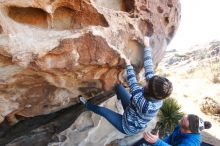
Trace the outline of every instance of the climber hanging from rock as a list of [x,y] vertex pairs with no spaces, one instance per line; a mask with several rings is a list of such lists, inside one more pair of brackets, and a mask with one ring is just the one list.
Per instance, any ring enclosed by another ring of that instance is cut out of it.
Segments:
[[138,133],[142,131],[147,127],[147,123],[154,117],[156,116],[158,111],[163,103],[163,99],[167,98],[171,94],[172,90],[172,84],[169,80],[165,78],[160,76],[154,75],[152,57],[150,45],[150,41],[148,37],[144,37],[144,46],[145,44],[144,53],[144,65],[146,81],[146,86],[142,87],[138,84],[133,66],[131,65],[130,60],[126,59],[127,69],[127,79],[130,90],[130,94],[121,84],[116,85],[115,89],[117,96],[121,100],[124,111],[123,115],[122,115],[104,107],[97,106],[87,101],[84,97],[80,97],[80,101],[90,110],[101,116],[105,117],[113,126],[121,132],[128,135],[133,135]]

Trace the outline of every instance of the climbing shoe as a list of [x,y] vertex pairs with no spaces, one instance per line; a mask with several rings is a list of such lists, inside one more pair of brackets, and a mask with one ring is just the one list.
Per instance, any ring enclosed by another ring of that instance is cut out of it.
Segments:
[[84,104],[86,104],[87,100],[82,96],[80,97],[80,101]]

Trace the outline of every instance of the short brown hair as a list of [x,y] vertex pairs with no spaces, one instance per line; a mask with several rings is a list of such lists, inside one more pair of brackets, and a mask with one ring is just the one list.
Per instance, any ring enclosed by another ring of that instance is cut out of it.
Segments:
[[173,88],[172,84],[167,78],[155,75],[155,76],[152,77],[149,81],[149,83],[148,85],[150,96],[151,94],[153,98],[161,100],[162,99],[164,99],[168,97],[172,92]]

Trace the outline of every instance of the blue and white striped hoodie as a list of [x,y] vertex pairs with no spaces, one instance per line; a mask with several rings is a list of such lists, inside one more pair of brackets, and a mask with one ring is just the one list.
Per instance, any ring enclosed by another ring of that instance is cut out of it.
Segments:
[[[122,120],[122,125],[125,132],[129,135],[133,135],[138,133],[143,130],[147,127],[147,123],[154,117],[155,117],[157,113],[161,106],[162,106],[163,102],[162,100],[155,100],[149,101],[151,100],[146,100],[144,96],[144,92],[143,87],[139,86],[139,85],[136,78],[135,72],[132,65],[128,65],[127,68],[127,77],[128,83],[130,90],[131,95],[132,95],[130,104],[129,105],[125,110]],[[148,80],[154,76],[153,65],[151,52],[151,48],[145,48],[144,51],[144,62],[145,76],[147,80]]]

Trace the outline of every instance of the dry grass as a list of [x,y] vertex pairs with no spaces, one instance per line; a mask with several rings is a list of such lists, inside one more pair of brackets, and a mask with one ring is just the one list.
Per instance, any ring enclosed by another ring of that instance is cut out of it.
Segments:
[[214,59],[209,61],[209,65],[208,66],[211,73],[211,74],[210,78],[209,78],[211,82],[215,84],[219,84],[220,82],[220,61],[219,63],[220,59],[218,58],[214,58]]
[[192,68],[192,69],[188,71],[186,75],[189,77],[198,77],[198,78],[200,77],[208,79],[209,81],[215,84],[219,84],[220,82],[220,59],[216,57],[217,58],[207,59],[206,59],[202,61],[200,61],[197,67],[198,68]]

